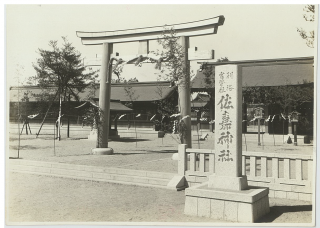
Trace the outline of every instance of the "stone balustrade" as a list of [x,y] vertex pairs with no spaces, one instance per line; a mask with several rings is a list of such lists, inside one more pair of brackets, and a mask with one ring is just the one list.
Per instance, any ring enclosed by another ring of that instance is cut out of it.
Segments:
[[[296,199],[308,201],[312,200],[313,185],[314,181],[313,168],[313,155],[292,154],[288,154],[261,152],[256,152],[242,151],[242,174],[247,176],[248,184],[252,186],[269,187],[269,197]],[[179,159],[178,166],[179,174],[185,176],[188,186],[192,186],[206,182],[209,176],[215,172],[215,151],[207,149],[196,149],[188,148],[184,145],[179,145]]]

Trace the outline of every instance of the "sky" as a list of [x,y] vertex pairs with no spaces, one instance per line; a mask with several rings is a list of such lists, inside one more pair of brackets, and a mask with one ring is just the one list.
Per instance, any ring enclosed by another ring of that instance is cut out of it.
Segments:
[[[295,29],[302,27],[308,31],[314,29],[315,23],[306,22],[302,17],[305,12],[303,11],[304,5],[204,5],[132,5],[125,4],[121,5],[5,5],[5,24],[6,72],[8,85],[17,85],[19,76],[19,83],[25,83],[25,79],[36,74],[32,66],[39,57],[38,48],[49,49],[48,44],[50,40],[57,40],[61,44],[61,36],[66,36],[81,54],[83,58],[93,58],[97,55],[101,55],[101,45],[87,46],[81,44],[81,39],[76,36],[76,31],[86,31],[90,32],[115,30],[164,25],[195,21],[222,15],[226,18],[224,24],[219,27],[217,34],[193,38],[190,38],[190,47],[196,46],[200,50],[208,50],[213,49],[215,53],[215,60],[225,56],[232,60],[244,60],[314,56],[315,49],[308,48]],[[156,81],[156,73],[152,64],[144,64],[141,68],[131,65],[125,66],[122,76],[126,78],[136,77],[140,81]],[[137,42],[114,44],[114,52],[118,52],[122,55],[128,55],[137,54],[138,46]],[[159,48],[154,40],[150,45],[150,50]],[[199,66],[194,60],[191,65],[195,72]]]

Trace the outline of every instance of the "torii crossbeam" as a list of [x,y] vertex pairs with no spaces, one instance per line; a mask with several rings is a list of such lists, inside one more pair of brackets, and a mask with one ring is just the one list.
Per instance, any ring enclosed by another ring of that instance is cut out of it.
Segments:
[[188,37],[206,35],[212,34],[216,34],[218,30],[218,26],[223,25],[225,19],[223,15],[211,18],[192,22],[159,26],[141,28],[122,30],[109,31],[95,32],[88,32],[78,31],[76,32],[77,36],[81,38],[82,43],[85,45],[100,45],[106,43],[121,43],[137,41],[148,40],[155,40],[161,38],[162,32],[163,34],[164,27],[174,27],[177,36],[181,36]]
[[[94,154],[112,154],[113,150],[108,147],[109,126],[110,104],[112,67],[108,67],[111,62],[112,64],[113,55],[113,43],[121,43],[139,41],[138,55],[146,55],[149,51],[149,40],[161,39],[165,27],[173,27],[176,33],[180,38],[180,43],[184,49],[185,55],[183,63],[183,67],[190,69],[190,59],[188,59],[189,37],[208,35],[217,33],[219,26],[223,25],[225,19],[224,16],[218,16],[208,19],[178,24],[176,24],[123,30],[96,32],[89,32],[77,31],[76,33],[84,45],[102,45],[101,72],[99,102],[99,106],[103,114],[102,134],[100,138],[99,148],[92,149]],[[184,78],[180,79],[178,85],[180,109],[181,117],[190,117],[183,120],[186,126],[186,134],[184,135],[183,142],[184,143],[191,147],[191,123],[190,84],[190,76],[188,73]]]

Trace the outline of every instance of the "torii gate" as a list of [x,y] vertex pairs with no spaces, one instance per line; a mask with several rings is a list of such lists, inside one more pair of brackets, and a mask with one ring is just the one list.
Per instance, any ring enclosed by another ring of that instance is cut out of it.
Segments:
[[[121,43],[139,41],[138,55],[135,57],[154,57],[149,54],[149,40],[155,40],[160,39],[163,32],[163,26],[155,26],[151,27],[123,30],[96,32],[86,32],[78,31],[76,32],[77,36],[81,38],[82,44],[87,45],[102,45],[101,76],[100,83],[99,106],[103,114],[102,132],[100,136],[99,148],[92,149],[94,154],[113,154],[113,149],[108,147],[109,125],[110,105],[111,87],[112,65],[113,60],[117,60],[113,53],[113,43]],[[190,60],[203,59],[198,57],[196,53],[192,59],[190,53],[188,56],[189,41],[189,37],[216,34],[219,26],[223,25],[225,19],[223,15],[211,18],[192,22],[177,24],[165,25],[169,27],[173,27],[176,33],[180,38],[180,42],[185,52],[183,64],[186,69],[190,69]],[[179,79],[178,88],[181,117],[187,117],[183,119],[186,126],[186,133],[184,136],[183,141],[190,149],[191,145],[191,112],[190,89],[190,76],[188,73],[185,78]],[[132,59],[132,56],[129,57],[121,56],[122,60]],[[121,59],[119,55],[118,60]]]

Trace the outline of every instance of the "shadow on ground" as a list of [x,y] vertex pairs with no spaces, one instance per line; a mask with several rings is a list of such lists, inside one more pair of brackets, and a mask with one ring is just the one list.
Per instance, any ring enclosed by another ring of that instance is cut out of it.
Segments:
[[63,155],[57,155],[54,157],[69,157],[82,156],[93,155],[90,153],[85,153],[83,154],[77,154]]
[[265,216],[256,222],[259,223],[265,223],[272,222],[282,215],[282,214],[292,212],[299,212],[308,211],[312,211],[312,205],[297,205],[293,206],[276,206],[270,207],[270,213]]
[[124,137],[122,138],[116,139],[112,139],[112,141],[119,142],[129,142],[127,143],[133,142],[148,141],[152,141],[148,139],[139,139],[128,137]]
[[175,150],[139,150],[141,151],[145,151],[149,153],[176,153],[179,151]]
[[143,150],[139,150],[142,151],[146,151],[143,153],[136,152],[128,153],[117,153],[117,152],[112,155],[130,155],[141,154],[156,153],[162,154],[169,153],[177,153],[177,150],[163,150],[157,151]]
[[175,150],[162,150],[160,151],[149,151],[147,152],[154,153],[176,153],[179,151]]
[[[19,149],[22,150],[35,150],[40,148],[36,146],[24,145],[20,145]],[[10,149],[14,150],[18,150],[18,146],[14,145],[10,145],[9,148]],[[41,149],[47,149],[51,147],[45,147]]]
[[133,155],[144,154],[148,154],[146,153],[138,153],[140,152],[134,153],[135,152],[131,153],[115,153],[110,156],[119,155]]

